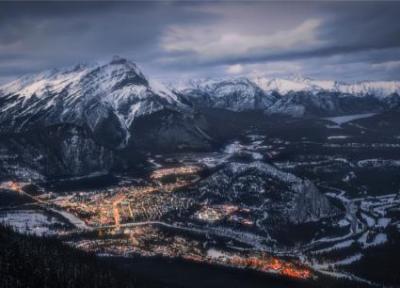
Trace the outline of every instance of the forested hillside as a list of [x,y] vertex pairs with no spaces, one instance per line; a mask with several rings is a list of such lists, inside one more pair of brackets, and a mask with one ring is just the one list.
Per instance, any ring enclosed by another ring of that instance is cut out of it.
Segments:
[[145,279],[139,279],[135,276],[111,266],[95,256],[72,248],[54,239],[39,238],[32,236],[21,235],[6,227],[0,226],[0,288],[7,288],[30,287],[51,288],[60,287],[83,288],[87,287],[96,288],[111,288],[116,287],[120,288],[125,287],[133,288],[140,287],[163,287],[165,286]]

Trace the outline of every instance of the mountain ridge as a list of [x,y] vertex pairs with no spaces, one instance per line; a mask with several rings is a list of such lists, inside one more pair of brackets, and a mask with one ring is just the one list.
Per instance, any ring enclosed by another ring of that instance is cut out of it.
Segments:
[[323,115],[328,116],[335,114],[377,112],[399,107],[400,81],[371,81],[348,83],[326,80],[315,80],[303,78],[290,79],[278,78],[255,78],[237,77],[233,78],[189,80],[186,85],[181,83],[176,86],[175,93],[184,95],[195,103],[202,107],[220,108],[238,112],[249,110],[264,110],[266,114],[281,114],[299,117],[308,115],[319,116]]
[[[1,174],[27,178],[44,179],[48,176],[55,177],[72,177],[110,171],[116,167],[133,167],[144,150],[177,150],[185,148],[207,149],[210,141],[203,129],[202,119],[197,119],[191,107],[161,84],[153,80],[149,81],[134,63],[121,57],[115,57],[109,62],[104,64],[80,65],[64,69],[53,69],[33,75],[25,76],[0,87],[0,158]],[[20,176],[17,171],[27,171]]]
[[128,143],[130,136],[132,123],[138,117],[156,112],[167,108],[179,111],[189,110],[186,104],[180,102],[172,93],[164,92],[158,87],[154,92],[147,79],[141,72],[134,63],[122,58],[115,57],[108,64],[86,65],[78,65],[73,68],[50,70],[30,76],[23,77],[0,87],[0,108],[1,114],[0,119],[1,128],[2,132],[29,130],[33,124],[38,124],[48,126],[61,123],[70,123],[87,126],[92,131],[96,131],[103,121],[111,121],[120,135],[119,146],[124,148]]
[[[364,82],[353,84],[299,78],[288,80],[238,77],[221,79],[191,80],[186,84],[173,86],[145,77],[136,64],[122,57],[114,57],[110,62],[99,64],[80,64],[64,69],[54,69],[28,76],[24,76],[0,87],[0,135],[8,135],[0,141],[0,160],[3,167],[9,167],[3,173],[19,171],[40,171],[34,178],[41,178],[50,175],[60,177],[71,177],[112,170],[115,166],[127,167],[137,160],[136,154],[151,152],[193,150],[208,150],[226,140],[228,135],[235,135],[239,127],[246,127],[255,121],[263,121],[262,115],[281,115],[295,117],[322,117],[364,113],[378,113],[388,111],[398,111],[400,104],[400,82]],[[221,113],[222,109],[228,112],[261,112],[253,117],[232,120],[237,116],[227,113]],[[57,147],[46,148],[47,143],[55,142]],[[237,123],[228,129],[225,121]],[[102,156],[98,159],[93,151],[98,151]],[[35,155],[36,162],[28,155]],[[32,137],[36,133],[41,137]]]
[[178,91],[182,90],[207,86],[209,87],[217,83],[230,81],[247,80],[252,82],[266,92],[270,92],[274,91],[278,92],[283,96],[291,92],[322,92],[320,91],[331,92],[346,93],[361,96],[369,94],[381,97],[387,97],[395,93],[400,94],[400,81],[390,80],[367,80],[348,82],[325,79],[315,79],[301,76],[291,77],[284,77],[280,78],[274,77],[252,76],[239,76],[237,77],[203,78],[183,80],[174,82],[167,83],[169,87]]

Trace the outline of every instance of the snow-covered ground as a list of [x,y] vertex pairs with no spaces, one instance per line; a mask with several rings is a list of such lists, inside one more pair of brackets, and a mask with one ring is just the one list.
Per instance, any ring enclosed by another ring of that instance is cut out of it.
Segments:
[[207,250],[207,256],[211,258],[226,258],[228,255],[222,251],[218,250],[214,248],[211,248]]
[[[342,219],[337,220],[336,226],[346,233],[341,236],[324,236],[322,232],[321,237],[311,242],[308,254],[310,258],[306,263],[322,273],[332,273],[340,275],[348,275],[352,280],[355,276],[348,273],[343,273],[342,267],[353,264],[363,258],[368,249],[378,246],[383,245],[389,241],[389,235],[387,230],[391,225],[396,227],[396,223],[388,215],[388,209],[400,209],[400,199],[397,194],[389,194],[378,196],[369,196],[357,198],[350,198],[345,191],[332,188],[332,192],[326,193],[327,196],[339,200],[346,209],[346,213]],[[343,258],[337,258],[336,253],[345,250]],[[348,251],[352,251],[352,255],[348,255]]]
[[400,167],[400,160],[396,160],[376,159],[364,159],[366,160],[361,160],[357,162],[357,166],[361,168],[370,168],[389,167]]
[[375,235],[370,235],[374,233],[367,231],[358,239],[358,242],[364,249],[367,248],[376,246],[381,245],[387,242],[388,240],[387,234],[383,233],[382,232]]
[[73,214],[61,209],[51,208],[50,210],[60,215],[66,219],[73,225],[78,229],[83,230],[92,230],[92,228],[87,225],[86,224],[85,222]]
[[400,92],[400,83],[396,81],[364,81],[351,83],[347,83],[330,80],[319,80],[301,77],[278,78],[254,77],[251,80],[267,93],[270,93],[274,91],[278,92],[282,95],[285,95],[290,92],[299,92],[301,91],[315,94],[322,91],[333,92],[337,92],[347,94],[351,94],[357,96],[374,95],[377,97],[382,98],[390,96],[391,94]]
[[338,125],[340,125],[359,119],[368,118],[373,116],[377,114],[375,113],[367,113],[363,114],[355,114],[342,116],[330,117],[325,118],[325,119],[333,122]]
[[[237,155],[249,155],[253,160],[258,161],[263,159],[265,155],[267,155],[270,149],[270,147],[263,145],[263,140],[266,136],[254,134],[250,134],[246,136],[250,141],[250,143],[243,143],[242,141],[236,140],[229,143],[218,152],[204,153],[187,153],[170,155],[172,159],[182,164],[200,164],[205,166],[209,168],[213,168],[227,162],[230,157]],[[165,159],[156,159],[156,157],[149,157],[147,161],[155,168],[159,168],[163,166],[162,162],[164,162],[160,160],[167,160]]]
[[11,227],[20,233],[29,234],[40,236],[48,236],[57,234],[60,231],[55,226],[63,225],[64,224],[54,217],[35,210],[15,210],[13,211],[0,212],[0,223]]
[[327,139],[330,140],[338,140],[347,139],[351,137],[347,135],[335,135],[333,136],[328,136]]

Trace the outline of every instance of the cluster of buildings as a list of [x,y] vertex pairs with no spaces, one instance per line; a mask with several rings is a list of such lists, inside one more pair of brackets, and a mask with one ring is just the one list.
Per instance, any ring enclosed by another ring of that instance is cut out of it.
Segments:
[[235,205],[229,204],[223,204],[221,205],[215,205],[211,206],[205,205],[200,210],[196,212],[194,216],[197,220],[213,223],[222,221],[226,221],[234,223],[238,223],[245,226],[253,226],[254,222],[250,219],[249,214],[250,210],[246,208],[242,208]]
[[19,192],[22,190],[22,187],[30,183],[17,182],[15,181],[6,181],[4,182],[0,182],[0,189],[5,189],[14,191]]
[[151,179],[154,179],[159,180],[169,176],[186,175],[198,174],[202,169],[201,167],[193,165],[184,165],[186,166],[182,166],[167,168],[163,168],[155,170],[150,176]]
[[[202,169],[198,166],[181,166],[179,167],[158,169],[151,174],[148,181],[141,185],[127,184],[123,186],[93,191],[76,192],[65,195],[52,194],[40,196],[41,201],[60,208],[74,215],[98,231],[98,238],[76,241],[73,245],[81,249],[101,254],[154,256],[179,257],[192,261],[212,263],[252,269],[267,272],[274,272],[284,275],[297,278],[308,278],[312,275],[307,269],[289,262],[285,262],[265,255],[250,256],[238,253],[225,254],[221,257],[209,257],[202,241],[183,233],[171,233],[168,228],[147,222],[159,220],[170,212],[185,211],[193,206],[193,199],[181,194],[177,190],[198,180],[199,174]],[[246,226],[254,225],[248,209],[230,204],[210,205],[206,204],[194,214],[194,218],[200,221],[211,222],[225,221]],[[14,182],[1,184],[8,189],[20,191],[22,187]]]
[[130,185],[97,191],[74,193],[67,196],[58,196],[50,201],[51,203],[66,210],[82,219],[89,225],[94,227],[111,226],[118,228],[124,223],[143,221],[157,220],[169,212],[188,207],[190,204],[190,200],[183,197],[178,197],[171,192],[190,184],[197,180],[198,174],[202,169],[197,166],[183,166],[179,167],[159,169],[153,172],[150,176],[150,181],[145,184],[140,186],[134,185]]
[[254,269],[263,272],[275,272],[282,275],[293,278],[302,279],[309,279],[312,275],[311,271],[307,268],[300,265],[297,265],[291,262],[285,261],[272,257],[252,257],[234,256],[227,259],[227,263],[236,267],[244,267]]
[[[281,260],[262,252],[250,255],[241,252],[223,251],[218,251],[212,248],[207,250],[203,245],[202,241],[183,234],[171,233],[156,225],[149,224],[142,226],[121,228],[118,237],[106,238],[100,237],[94,240],[83,240],[75,244],[78,248],[101,254],[120,255],[161,256],[174,258],[179,257],[191,261],[251,269],[263,272],[274,273],[297,279],[307,279],[313,277],[312,271],[306,267],[296,262],[291,262],[287,260]],[[212,253],[207,253],[211,250],[217,251]]]

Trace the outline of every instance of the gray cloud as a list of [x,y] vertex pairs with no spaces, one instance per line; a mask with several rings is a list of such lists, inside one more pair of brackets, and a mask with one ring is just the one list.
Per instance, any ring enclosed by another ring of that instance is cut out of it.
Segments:
[[[173,77],[222,74],[226,71],[249,71],[254,67],[275,67],[284,62],[289,74],[296,72],[318,77],[346,79],[400,79],[400,73],[396,61],[400,61],[400,20],[398,20],[399,2],[239,2],[32,2],[0,2],[0,83],[19,75],[59,66],[72,65],[76,63],[109,59],[113,55],[117,54],[130,58],[142,66],[145,73],[159,77]],[[291,67],[298,67],[297,71],[290,71]],[[274,66],[267,63],[279,63]]]

